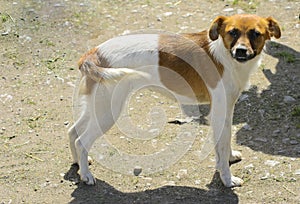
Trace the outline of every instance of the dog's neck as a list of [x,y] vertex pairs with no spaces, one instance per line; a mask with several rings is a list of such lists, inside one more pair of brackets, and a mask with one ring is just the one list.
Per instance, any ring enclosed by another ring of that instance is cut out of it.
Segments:
[[217,40],[213,41],[210,42],[210,51],[215,60],[222,64],[224,67],[225,74],[228,73],[233,80],[232,83],[236,83],[237,87],[239,88],[239,92],[246,90],[250,87],[250,85],[249,81],[251,73],[252,73],[260,66],[261,60],[261,54],[256,56],[256,57],[244,63],[240,63],[233,59],[228,49],[225,48],[222,37],[220,35]]

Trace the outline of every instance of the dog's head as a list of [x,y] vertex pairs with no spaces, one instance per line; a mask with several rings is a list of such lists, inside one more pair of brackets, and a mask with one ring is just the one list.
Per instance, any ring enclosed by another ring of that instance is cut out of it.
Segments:
[[220,16],[215,19],[212,24],[209,31],[209,36],[212,41],[217,40],[221,36],[223,40],[225,46],[230,52],[233,58],[239,62],[245,62],[251,59],[260,54],[264,46],[266,40],[268,40],[272,37],[279,38],[281,35],[281,31],[279,26],[276,20],[271,17],[265,18],[254,15],[246,14],[242,14],[240,15],[235,15],[228,17],[224,16]]

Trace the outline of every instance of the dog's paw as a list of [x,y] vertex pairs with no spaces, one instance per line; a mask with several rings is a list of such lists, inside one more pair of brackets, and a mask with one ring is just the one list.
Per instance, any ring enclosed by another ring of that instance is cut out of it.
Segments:
[[230,166],[231,165],[235,163],[240,162],[242,160],[242,156],[241,152],[232,150],[229,161]]
[[231,186],[228,187],[238,187],[242,186],[242,185],[244,182],[241,178],[233,176],[231,176]]
[[81,174],[81,180],[88,185],[95,185],[96,181],[91,172],[88,171],[87,173],[83,174]]
[[243,180],[242,179],[231,175],[225,174],[220,173],[220,176],[223,183],[226,187],[238,187],[242,185],[243,184]]

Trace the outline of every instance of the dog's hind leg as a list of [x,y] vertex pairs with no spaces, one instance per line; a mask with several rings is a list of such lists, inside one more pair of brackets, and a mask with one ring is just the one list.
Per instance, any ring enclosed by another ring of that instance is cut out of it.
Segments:
[[118,118],[121,112],[130,91],[130,83],[114,84],[107,84],[97,83],[92,92],[87,98],[87,110],[89,117],[84,130],[75,141],[76,154],[78,155],[79,171],[81,178],[86,184],[91,185],[95,185],[95,180],[88,168],[88,153],[96,139],[104,134],[113,126],[115,122]]

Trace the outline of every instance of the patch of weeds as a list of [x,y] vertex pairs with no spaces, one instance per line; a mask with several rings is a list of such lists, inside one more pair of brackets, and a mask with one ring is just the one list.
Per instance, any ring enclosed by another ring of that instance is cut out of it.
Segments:
[[40,44],[44,44],[48,47],[52,47],[55,46],[55,43],[52,41],[48,39],[43,39],[39,41]]
[[46,67],[51,70],[53,70],[57,68],[56,63],[57,61],[61,59],[60,57],[56,57],[54,58],[45,60],[44,62],[46,63]]
[[295,107],[292,112],[292,116],[295,117],[299,117],[300,115],[300,106],[296,107]]
[[18,53],[15,51],[8,51],[4,53],[3,56],[11,60],[16,60],[18,57]]
[[276,49],[280,48],[280,44],[272,41],[269,42],[269,43],[272,48],[278,48]]
[[254,12],[256,10],[259,5],[259,1],[257,0],[233,0],[232,5],[241,7],[244,10],[248,12]]
[[25,121],[30,128],[33,129],[40,127],[41,127],[41,126],[45,120],[46,118],[46,113],[42,113],[36,116],[32,116],[26,119],[25,120]]
[[39,118],[38,117],[36,118],[30,118],[26,120],[28,121],[26,121],[28,126],[32,129],[36,128],[37,126],[38,128],[37,121]]
[[259,68],[261,70],[265,70],[266,68],[266,64],[261,64]]
[[1,22],[4,23],[8,21],[9,19],[9,15],[0,13]]
[[295,55],[286,51],[284,51],[277,53],[276,56],[281,57],[288,63],[293,63],[297,60],[296,59]]

